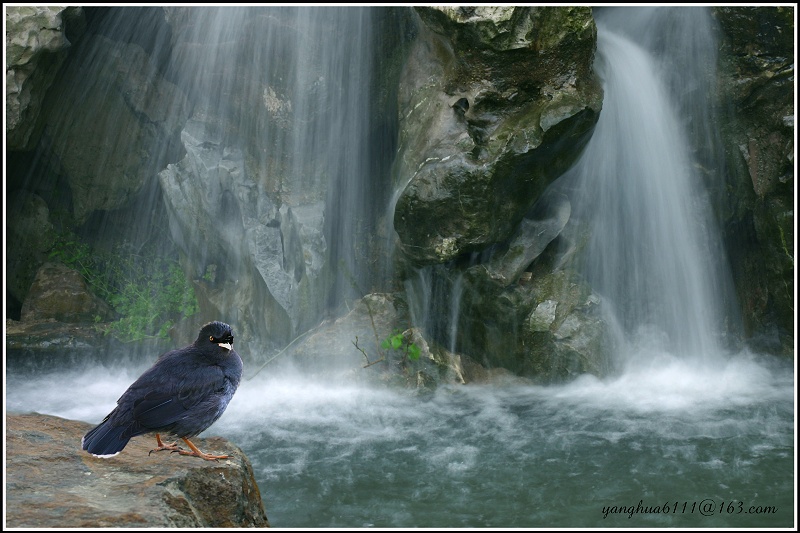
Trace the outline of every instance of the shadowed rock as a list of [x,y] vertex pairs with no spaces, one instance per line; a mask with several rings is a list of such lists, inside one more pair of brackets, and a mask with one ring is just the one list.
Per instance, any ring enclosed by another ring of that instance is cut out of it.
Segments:
[[524,218],[515,233],[505,254],[494,259],[487,267],[492,278],[500,280],[503,284],[508,285],[518,280],[527,267],[542,253],[550,242],[557,237],[569,220],[571,209],[570,201],[563,195],[552,194],[548,202],[540,202],[535,206],[531,215]]
[[6,124],[7,146],[9,150],[29,149],[36,141],[33,134],[45,96],[67,54],[73,40],[85,31],[83,8],[58,6],[14,6],[6,8],[6,57],[7,61],[6,78]]
[[60,263],[47,262],[39,269],[22,308],[22,317],[24,321],[48,319],[54,319],[64,322],[91,322],[96,317],[103,319],[108,319],[112,317],[113,313],[107,304],[92,294],[80,273]]

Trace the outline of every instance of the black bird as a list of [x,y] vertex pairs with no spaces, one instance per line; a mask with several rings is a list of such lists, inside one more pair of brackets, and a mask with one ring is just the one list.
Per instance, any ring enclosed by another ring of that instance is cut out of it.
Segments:
[[[82,438],[82,448],[95,456],[106,458],[118,454],[133,436],[155,432],[158,447],[151,451],[169,450],[210,460],[223,459],[228,455],[210,455],[202,452],[188,440],[211,426],[223,413],[239,385],[243,367],[241,358],[233,348],[233,332],[229,325],[215,320],[203,326],[193,344],[164,354],[127,389],[117,402],[117,406],[105,419]],[[161,433],[173,435],[182,439],[192,451],[186,451],[175,444],[165,445],[160,438]]]

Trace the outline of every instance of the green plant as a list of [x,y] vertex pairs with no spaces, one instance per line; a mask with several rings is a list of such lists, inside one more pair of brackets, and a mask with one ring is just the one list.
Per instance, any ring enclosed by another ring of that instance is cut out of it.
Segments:
[[194,314],[198,309],[193,289],[186,279],[177,263],[161,258],[152,258],[143,264],[130,264],[127,276],[120,272],[119,291],[112,295],[110,302],[121,318],[108,326],[108,331],[122,340],[138,340],[152,336],[165,338],[177,318]]
[[399,330],[395,330],[393,334],[383,339],[379,344],[380,354],[379,358],[371,361],[363,348],[359,346],[359,342],[358,335],[352,343],[363,354],[367,362],[364,366],[365,368],[381,362],[387,361],[387,356],[390,351],[399,353],[410,360],[415,361],[419,359],[421,355],[421,349],[418,345],[407,339],[403,332]]
[[402,352],[411,360],[418,360],[421,354],[421,350],[419,346],[412,342],[406,339],[402,331],[396,329],[394,334],[384,339],[381,343],[381,349],[388,350],[390,349]]
[[69,233],[63,233],[56,236],[53,247],[49,255],[49,259],[54,259],[74,269],[80,273],[94,294],[107,302],[113,292],[102,272],[100,264],[100,257],[95,254],[89,245],[79,239],[76,235]]
[[98,329],[123,341],[135,341],[150,337],[166,338],[169,330],[178,319],[195,314],[198,310],[197,301],[192,287],[175,259],[162,257],[154,252],[140,254],[121,244],[111,252],[104,252],[93,249],[73,234],[66,233],[58,237],[49,257],[75,269],[83,276],[92,292],[108,303],[118,315],[118,320],[105,324],[98,324]]
[[[392,350],[401,352],[412,361],[418,360],[421,354],[421,350],[419,346],[412,342],[407,340],[401,330],[395,329],[393,334],[380,341],[374,319],[374,315],[368,298],[362,298],[367,309],[369,316],[373,334],[381,352],[380,356],[377,360],[370,361],[369,357],[365,350],[359,346],[359,340],[357,335],[351,343],[364,355],[367,362],[363,367],[366,368],[380,362],[386,361],[387,351]],[[339,264],[343,267],[343,271],[350,281],[352,285],[360,294],[364,294],[347,266],[342,259]]]

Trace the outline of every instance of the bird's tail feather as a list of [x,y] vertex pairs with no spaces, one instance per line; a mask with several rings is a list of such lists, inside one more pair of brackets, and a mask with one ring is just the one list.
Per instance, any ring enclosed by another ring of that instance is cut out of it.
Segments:
[[130,429],[124,425],[120,426],[115,426],[106,421],[100,424],[88,432],[82,439],[82,448],[95,456],[105,458],[117,455],[127,444],[131,437]]

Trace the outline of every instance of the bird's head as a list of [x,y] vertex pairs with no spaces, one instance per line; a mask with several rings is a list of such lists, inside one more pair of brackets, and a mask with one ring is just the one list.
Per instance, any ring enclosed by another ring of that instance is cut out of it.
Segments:
[[231,326],[225,323],[218,321],[213,321],[203,326],[196,341],[197,346],[207,343],[215,344],[230,351],[232,349],[234,337]]

